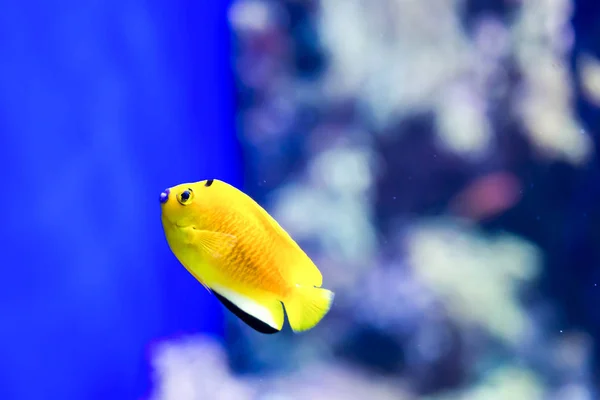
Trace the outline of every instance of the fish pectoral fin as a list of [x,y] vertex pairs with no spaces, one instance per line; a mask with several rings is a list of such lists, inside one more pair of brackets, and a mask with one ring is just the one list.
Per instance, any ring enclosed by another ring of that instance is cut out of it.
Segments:
[[237,238],[233,235],[224,233],[205,230],[200,230],[193,228],[189,232],[191,245],[196,247],[202,253],[216,259],[226,257],[233,249],[237,242]]
[[260,333],[269,334],[277,333],[282,329],[284,321],[284,315],[282,303],[274,297],[254,295],[255,296],[245,296],[224,287],[212,287],[212,292],[225,307],[249,326]]

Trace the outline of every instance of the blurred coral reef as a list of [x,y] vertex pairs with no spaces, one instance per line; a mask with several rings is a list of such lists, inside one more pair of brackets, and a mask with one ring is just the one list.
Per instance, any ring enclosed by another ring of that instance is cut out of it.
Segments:
[[[204,336],[165,342],[155,349],[156,400],[235,399],[287,400],[298,399],[396,399],[465,400],[528,399],[583,400],[596,398],[591,364],[592,342],[587,332],[561,328],[552,303],[537,287],[548,256],[532,239],[494,221],[517,206],[532,185],[524,166],[560,162],[582,169],[595,155],[591,138],[575,110],[573,86],[580,85],[587,100],[600,106],[600,62],[590,53],[577,57],[575,76],[569,66],[574,37],[570,22],[573,6],[569,0],[492,2],[489,11],[458,0],[382,1],[343,0],[303,1],[236,0],[230,9],[230,21],[236,33],[235,67],[239,99],[238,130],[245,149],[247,191],[278,219],[322,269],[325,285],[338,294],[333,309],[320,325],[308,333],[261,336],[231,317],[226,344]],[[531,225],[541,216],[531,215]]]

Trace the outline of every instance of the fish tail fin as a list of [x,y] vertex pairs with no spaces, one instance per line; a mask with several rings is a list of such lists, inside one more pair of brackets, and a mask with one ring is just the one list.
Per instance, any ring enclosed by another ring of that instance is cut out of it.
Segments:
[[287,313],[289,322],[291,327],[294,332],[300,332],[308,330],[317,325],[330,310],[335,295],[332,291],[322,288],[297,285],[290,297],[283,302]]

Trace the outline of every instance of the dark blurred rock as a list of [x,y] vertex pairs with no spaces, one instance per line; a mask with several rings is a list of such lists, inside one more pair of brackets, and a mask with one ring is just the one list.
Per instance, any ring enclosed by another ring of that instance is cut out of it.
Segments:
[[389,334],[371,327],[364,326],[353,333],[338,346],[334,350],[335,355],[381,375],[397,375],[403,370],[405,363],[405,357],[404,352],[399,341]]

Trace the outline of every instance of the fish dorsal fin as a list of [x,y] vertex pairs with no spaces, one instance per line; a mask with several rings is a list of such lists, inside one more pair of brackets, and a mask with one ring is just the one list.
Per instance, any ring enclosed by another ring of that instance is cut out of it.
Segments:
[[278,258],[277,265],[282,275],[293,284],[298,284],[319,287],[322,285],[322,274],[318,268],[289,234],[262,206],[256,203],[257,215],[259,219],[272,229],[272,233],[276,235],[281,239],[285,246],[278,254]]
[[295,256],[285,258],[286,262],[286,268],[282,273],[292,284],[297,285],[316,287],[321,287],[323,279],[320,271],[318,268],[299,246],[297,246],[297,250],[294,255]]
[[237,242],[237,238],[233,235],[224,233],[205,230],[200,230],[192,228],[189,234],[191,239],[190,241],[201,253],[214,259],[220,259],[226,257],[234,248]]
[[212,292],[223,305],[250,327],[261,333],[270,334],[279,332],[282,328],[284,320],[284,316],[282,303],[274,298],[268,298],[264,296],[245,296],[222,286],[216,285],[212,287]]

